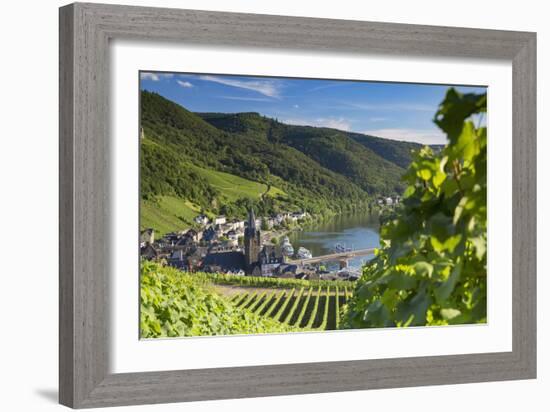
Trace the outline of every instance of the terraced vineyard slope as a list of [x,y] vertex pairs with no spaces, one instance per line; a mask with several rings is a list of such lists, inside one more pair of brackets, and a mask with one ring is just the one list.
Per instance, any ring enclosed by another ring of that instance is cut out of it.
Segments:
[[333,330],[338,328],[341,311],[349,297],[345,287],[333,285],[336,282],[314,282],[292,279],[278,279],[247,277],[198,273],[191,274],[150,262],[141,262],[141,295],[140,328],[142,338],[221,335],[257,333],[280,333],[319,330]]
[[234,303],[238,308],[249,309],[257,316],[267,317],[289,326],[306,330],[334,330],[338,328],[341,309],[348,299],[345,289],[332,286],[323,287],[317,286],[310,286],[297,289],[287,289],[278,295],[274,291],[270,294],[253,291],[239,293],[235,294]]

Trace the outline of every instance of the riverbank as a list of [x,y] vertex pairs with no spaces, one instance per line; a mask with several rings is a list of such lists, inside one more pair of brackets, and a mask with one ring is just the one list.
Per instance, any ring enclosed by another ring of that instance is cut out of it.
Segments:
[[291,236],[292,232],[309,231],[314,231],[317,226],[322,225],[341,216],[347,216],[360,214],[373,215],[378,216],[384,209],[374,205],[370,204],[363,207],[360,206],[356,207],[349,211],[338,213],[328,210],[319,214],[309,214],[304,219],[290,224],[285,228],[264,230],[262,234],[262,241],[265,243],[271,243],[276,244],[280,243],[281,238],[285,236]]
[[[345,249],[357,250],[361,249],[376,248],[380,246],[379,227],[379,213],[361,212],[350,213],[335,215],[329,218],[317,221],[299,231],[294,231],[289,234],[289,240],[295,249],[303,247],[311,251],[313,256],[331,255],[338,245]],[[373,255],[349,260],[350,266],[356,269],[362,267],[364,263],[373,257]],[[338,262],[333,262],[326,265],[328,270],[338,270]]]

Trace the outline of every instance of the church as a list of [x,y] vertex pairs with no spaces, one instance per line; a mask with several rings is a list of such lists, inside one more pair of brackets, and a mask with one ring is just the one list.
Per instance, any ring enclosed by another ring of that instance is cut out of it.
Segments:
[[274,272],[278,269],[280,265],[284,263],[284,258],[282,254],[275,245],[266,245],[262,247],[261,236],[260,230],[257,226],[256,218],[253,209],[250,209],[244,235],[245,261],[246,266],[245,270],[248,275],[261,276],[272,276]]

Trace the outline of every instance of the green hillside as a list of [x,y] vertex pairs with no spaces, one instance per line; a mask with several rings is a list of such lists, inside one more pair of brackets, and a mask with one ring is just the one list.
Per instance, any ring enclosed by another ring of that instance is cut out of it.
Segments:
[[157,235],[161,236],[169,232],[182,230],[193,226],[193,218],[200,213],[200,209],[189,201],[184,199],[172,196],[160,196],[152,200],[140,200],[140,230],[147,228],[154,228]]
[[162,233],[180,227],[187,227],[198,213],[219,214],[243,218],[250,207],[254,207],[259,215],[299,209],[315,214],[339,213],[368,207],[377,196],[401,193],[402,185],[400,178],[403,170],[398,163],[405,163],[404,149],[400,148],[399,155],[391,155],[394,142],[390,143],[386,151],[369,147],[348,133],[332,129],[286,125],[255,113],[224,114],[220,113],[193,113],[155,93],[141,91],[141,119],[142,135],[140,150],[141,227],[153,227]]
[[303,329],[258,313],[241,305],[236,305],[229,299],[215,292],[209,284],[202,281],[200,276],[193,276],[169,267],[164,267],[154,263],[142,261],[140,267],[140,338],[148,338],[244,334],[299,331]]
[[[150,338],[244,334],[334,330],[339,328],[339,321],[346,303],[350,297],[348,288],[354,286],[350,282],[310,281],[298,279],[278,279],[272,278],[200,273],[189,274],[151,262],[142,261],[140,265],[140,337]],[[257,288],[267,282],[271,287],[267,289]]]
[[396,141],[358,133],[346,133],[349,137],[359,144],[369,149],[375,153],[402,168],[407,168],[410,164],[412,160],[411,150],[420,150],[422,146],[420,143]]
[[[188,200],[173,196],[163,195],[150,200],[141,199],[141,208],[140,229],[154,228],[157,234],[161,235],[176,230],[182,230],[194,225],[193,218],[201,213],[201,207]],[[189,164],[185,166],[193,171],[219,193],[219,201],[226,203],[237,202],[242,199],[260,200],[262,196],[279,197],[283,198],[287,196],[285,192],[278,188],[264,184],[248,180],[228,173],[211,170]]]
[[[201,113],[200,116],[210,124],[227,132],[243,134],[247,136],[257,136],[265,146],[268,142],[293,148],[301,152],[324,168],[336,173],[342,175],[370,194],[389,194],[402,191],[403,186],[399,179],[403,171],[403,166],[385,158],[377,153],[368,146],[356,141],[347,133],[335,129],[304,126],[287,125],[255,113],[224,114],[220,113]],[[386,153],[391,155],[393,146],[399,147],[400,155],[415,144],[405,144],[401,149],[400,142],[390,142]],[[407,166],[409,162],[405,160],[401,162]]]
[[274,196],[286,196],[285,192],[275,187],[271,187],[266,184],[248,180],[232,174],[199,167],[194,165],[189,165],[195,172],[204,179],[221,194],[222,199],[233,202],[243,198],[248,198],[258,200],[264,195]]

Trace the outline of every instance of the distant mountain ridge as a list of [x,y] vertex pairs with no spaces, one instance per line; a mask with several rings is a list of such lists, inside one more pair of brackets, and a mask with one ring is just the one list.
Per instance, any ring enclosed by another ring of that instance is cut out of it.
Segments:
[[[211,214],[222,213],[237,216],[245,215],[247,207],[254,207],[261,216],[281,210],[303,209],[315,213],[339,213],[368,206],[376,197],[401,193],[403,186],[400,178],[411,159],[409,150],[420,148],[419,144],[393,141],[334,129],[288,125],[253,112],[232,114],[218,113],[194,113],[156,93],[141,91],[141,125],[143,133],[140,148],[141,199],[146,204],[151,224],[160,219],[155,213],[161,214],[162,197],[179,198],[193,209],[182,211],[179,218],[183,224],[190,224],[190,216],[200,210]],[[217,174],[223,173],[223,181],[231,181],[230,175],[252,182],[240,186],[255,187],[253,181],[266,186],[266,193],[260,194],[256,191],[228,194]]]
[[[295,125],[284,125],[292,129],[309,129],[331,131],[336,134],[343,134],[365,147],[384,159],[402,168],[407,168],[411,161],[411,150],[419,150],[423,145],[415,142],[401,141],[378,137],[361,133],[344,131],[337,129],[322,127],[303,126]],[[267,132],[266,120],[274,120],[267,118],[256,112],[244,112],[232,114],[207,112],[207,113],[196,112],[196,114],[215,127],[227,131],[235,133],[245,133],[253,131],[253,130]],[[439,147],[442,145],[429,145],[432,147]]]

